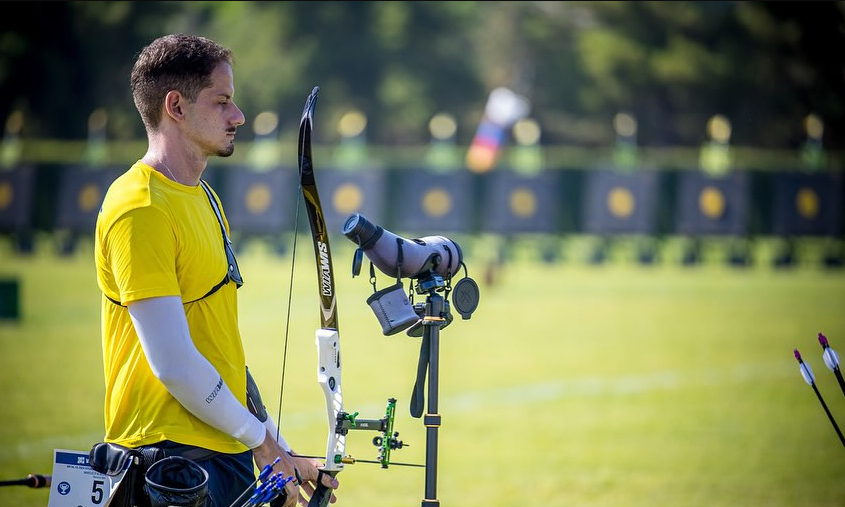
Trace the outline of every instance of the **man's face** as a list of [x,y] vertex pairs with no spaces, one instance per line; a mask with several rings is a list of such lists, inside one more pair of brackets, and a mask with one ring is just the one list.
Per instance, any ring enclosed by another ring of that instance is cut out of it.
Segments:
[[245,118],[242,112],[233,101],[234,89],[232,67],[226,63],[220,63],[211,74],[212,85],[202,90],[195,103],[188,103],[188,137],[192,140],[209,156],[217,155],[223,157],[229,157],[234,152],[234,140],[236,128],[245,123]]

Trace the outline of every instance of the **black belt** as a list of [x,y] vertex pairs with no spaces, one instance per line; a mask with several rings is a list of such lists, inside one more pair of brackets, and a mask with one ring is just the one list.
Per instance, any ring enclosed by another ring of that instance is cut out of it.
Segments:
[[193,461],[204,461],[217,456],[220,452],[198,447],[187,445],[180,445],[173,447],[159,447],[155,444],[147,446],[141,446],[136,449],[142,454],[144,463],[148,465],[164,458],[176,456],[184,458]]
[[116,475],[128,468],[127,460],[130,460],[144,471],[154,462],[168,457],[177,456],[194,461],[202,461],[210,459],[221,453],[211,450],[190,445],[180,444],[170,441],[166,441],[155,444],[133,448],[129,448],[115,443],[99,443],[94,445],[89,453],[91,467],[96,471],[110,475]]

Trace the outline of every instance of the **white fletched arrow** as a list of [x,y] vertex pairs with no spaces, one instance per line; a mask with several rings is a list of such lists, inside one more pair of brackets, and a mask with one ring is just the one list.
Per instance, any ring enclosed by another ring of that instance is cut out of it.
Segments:
[[824,410],[833,426],[841,442],[845,447],[845,438],[823,399],[815,383],[815,379],[811,369],[806,363],[804,363],[798,349],[794,349],[794,355],[799,364],[799,369],[806,383],[810,385],[813,389]]

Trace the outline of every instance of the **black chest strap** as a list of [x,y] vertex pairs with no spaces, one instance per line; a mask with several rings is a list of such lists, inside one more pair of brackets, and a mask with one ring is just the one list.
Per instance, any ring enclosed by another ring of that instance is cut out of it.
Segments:
[[[210,296],[216,292],[230,281],[227,273],[222,280],[209,290],[206,294],[201,297],[191,301],[182,304],[185,305],[204,299]],[[104,294],[107,299],[113,303],[120,306],[127,307],[118,301]]]
[[[209,200],[220,226],[229,269],[221,281],[211,288],[206,294],[199,298],[182,304],[184,305],[189,304],[211,296],[230,281],[232,272],[237,272],[238,277],[236,283],[239,289],[242,283],[236,261],[234,257],[234,253],[231,249],[231,242],[226,232],[221,213],[208,185],[204,180],[200,180],[201,185]],[[111,298],[104,294],[105,297],[114,304],[125,307],[121,302]]]

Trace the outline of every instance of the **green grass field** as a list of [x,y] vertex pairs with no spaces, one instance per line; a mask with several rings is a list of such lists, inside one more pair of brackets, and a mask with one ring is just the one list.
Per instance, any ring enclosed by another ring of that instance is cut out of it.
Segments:
[[[711,265],[688,268],[667,264],[648,267],[619,263],[597,266],[574,262],[550,264],[525,259],[506,264],[494,285],[484,280],[484,261],[465,244],[469,274],[479,282],[482,302],[470,321],[456,320],[441,332],[438,498],[443,506],[713,507],[758,506],[845,506],[845,452],[811,388],[802,381],[792,350],[797,346],[816,374],[818,387],[837,420],[845,425],[845,397],[823,362],[816,334],[823,331],[840,354],[845,354],[845,270],[748,268],[741,269]],[[0,324],[0,380],[3,423],[0,427],[0,480],[51,472],[53,448],[86,450],[102,437],[102,365],[99,330],[99,300],[89,247],[85,246],[74,257],[60,258],[45,252],[23,258],[1,251],[0,278],[16,276],[21,282],[22,320]],[[350,277],[351,247],[338,239],[333,241],[344,365],[343,377],[345,407],[365,418],[381,417],[387,397],[399,398],[396,428],[409,447],[394,452],[395,461],[425,462],[425,428],[408,414],[421,340],[401,334],[385,337],[365,301],[372,291],[366,277]],[[281,429],[299,452],[324,453],[326,429],[324,400],[316,382],[314,332],[319,325],[313,255],[307,240],[300,242],[294,277]],[[241,325],[250,366],[273,416],[278,412],[291,260],[253,247],[238,259],[247,283],[240,291]],[[425,495],[422,469],[356,464],[341,472],[337,506],[418,506]],[[0,507],[46,507],[48,491],[17,487],[0,488]],[[351,433],[346,450],[357,458],[375,459],[372,432]],[[379,276],[379,289],[391,283],[387,276]]]

